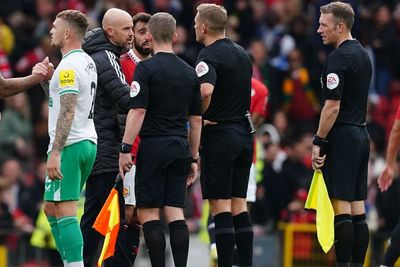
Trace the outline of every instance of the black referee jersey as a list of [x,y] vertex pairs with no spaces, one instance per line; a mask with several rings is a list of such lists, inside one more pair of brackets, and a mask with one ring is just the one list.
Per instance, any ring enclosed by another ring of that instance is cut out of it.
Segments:
[[366,118],[368,94],[372,73],[372,66],[369,56],[367,52],[357,39],[343,41],[336,49],[331,52],[327,61],[324,66],[321,78],[322,88],[322,98],[324,102],[329,99],[341,101],[340,110],[337,118],[335,124],[341,123],[362,126],[366,124]]
[[244,49],[227,38],[223,38],[216,41],[210,45],[203,48],[199,54],[196,66],[196,71],[201,83],[209,83],[214,85],[214,89],[209,107],[203,115],[204,120],[220,122],[237,121],[243,118],[250,107],[252,66],[251,61],[247,53]]

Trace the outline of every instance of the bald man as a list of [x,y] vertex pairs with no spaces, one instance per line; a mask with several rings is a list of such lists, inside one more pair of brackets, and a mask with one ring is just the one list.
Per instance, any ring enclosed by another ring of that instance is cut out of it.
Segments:
[[[106,199],[114,185],[115,179],[119,171],[118,155],[119,155],[118,147],[122,140],[123,130],[125,122],[123,118],[126,116],[130,94],[130,86],[126,83],[124,75],[121,70],[119,59],[121,54],[126,52],[130,49],[133,38],[133,26],[132,17],[126,12],[120,9],[112,8],[105,13],[102,23],[102,28],[94,29],[85,36],[83,47],[84,51],[90,55],[96,64],[98,76],[97,89],[95,100],[94,119],[95,126],[98,136],[97,154],[93,168],[86,184],[85,203],[84,212],[81,222],[81,226],[84,242],[84,265],[89,267],[95,266],[102,243],[100,234],[95,231],[92,226]],[[125,243],[125,237],[126,229],[125,224],[124,199],[122,195],[122,183],[119,183],[117,188],[119,192],[121,228],[119,233],[114,256],[105,261],[105,266],[133,266],[132,252],[127,250]]]
[[35,85],[41,82],[49,80],[51,76],[53,70],[53,66],[49,62],[47,56],[43,61],[37,64],[33,67],[31,75],[19,78],[14,78],[6,79],[0,74],[0,98],[2,98],[14,95],[26,90]]

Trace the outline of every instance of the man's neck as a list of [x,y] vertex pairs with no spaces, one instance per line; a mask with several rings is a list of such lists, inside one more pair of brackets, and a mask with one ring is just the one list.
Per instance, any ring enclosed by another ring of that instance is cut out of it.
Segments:
[[219,40],[226,38],[225,34],[221,34],[219,35],[207,35],[204,40],[203,43],[206,46],[208,46]]
[[340,45],[341,44],[345,41],[348,40],[353,40],[353,38],[351,34],[352,33],[347,33],[344,35],[339,37],[336,43],[335,48],[338,48]]
[[81,43],[75,42],[71,43],[68,43],[64,44],[64,46],[60,49],[62,56],[63,57],[71,51],[76,50],[82,50],[82,48]]
[[169,53],[173,53],[172,44],[168,43],[161,43],[159,44],[153,41],[153,48],[154,54],[155,54],[159,52]]
[[144,60],[149,58],[150,56],[150,54],[145,55],[140,53],[134,48],[131,49],[131,50],[135,55],[137,57],[141,60]]

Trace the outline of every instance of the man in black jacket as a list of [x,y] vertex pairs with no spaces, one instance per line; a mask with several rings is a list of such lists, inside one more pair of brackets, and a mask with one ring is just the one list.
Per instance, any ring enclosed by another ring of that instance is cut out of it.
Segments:
[[[112,8],[105,13],[102,23],[102,28],[95,29],[87,34],[85,38],[83,48],[93,59],[96,64],[98,75],[98,83],[95,101],[94,120],[98,138],[97,156],[90,177],[87,179],[84,212],[81,222],[81,226],[84,242],[84,264],[88,267],[94,266],[98,258],[101,235],[91,228],[94,222],[112,188],[119,169],[118,160],[118,146],[121,142],[121,135],[117,118],[120,112],[126,114],[128,106],[130,87],[126,82],[120,66],[119,56],[130,49],[133,36],[132,28],[133,24],[131,16],[123,10]],[[120,205],[120,213],[121,226],[114,256],[105,262],[105,266],[134,266],[125,245],[125,236],[123,227],[125,218],[124,209],[124,202],[122,194],[122,182],[118,186]]]

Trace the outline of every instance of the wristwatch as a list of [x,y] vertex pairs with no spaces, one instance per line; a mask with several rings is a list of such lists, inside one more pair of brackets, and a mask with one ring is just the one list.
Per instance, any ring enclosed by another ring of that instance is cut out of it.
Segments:
[[192,158],[191,161],[191,163],[194,163],[198,164],[199,159],[198,158],[194,159],[196,158]]
[[125,143],[122,142],[119,146],[119,152],[121,153],[128,154],[126,153],[131,153],[132,147],[132,145]]
[[328,140],[321,137],[317,135],[315,135],[312,143],[314,143],[312,144],[320,147],[325,148],[328,143]]

